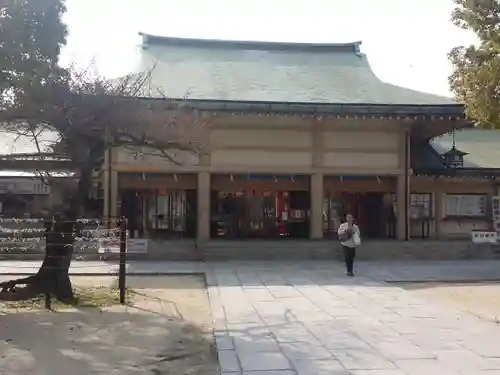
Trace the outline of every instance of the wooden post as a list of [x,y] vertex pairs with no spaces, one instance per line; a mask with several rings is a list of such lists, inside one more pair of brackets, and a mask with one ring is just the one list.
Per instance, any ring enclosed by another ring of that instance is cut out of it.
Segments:
[[51,303],[51,295],[50,293],[46,293],[45,296],[45,308],[48,310],[52,310]]
[[316,173],[311,176],[310,191],[311,212],[310,219],[310,239],[323,239],[323,175],[320,173]]
[[119,284],[120,304],[124,305],[126,301],[126,243],[127,223],[125,218],[121,218],[119,223],[120,233],[120,239],[119,274]]

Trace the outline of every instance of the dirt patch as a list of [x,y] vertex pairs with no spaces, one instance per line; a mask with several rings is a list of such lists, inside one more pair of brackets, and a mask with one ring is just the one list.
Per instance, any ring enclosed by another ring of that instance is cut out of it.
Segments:
[[[132,306],[111,306],[104,309],[85,308],[60,310],[54,313],[41,310],[9,309],[0,307],[0,375],[51,374],[95,375],[100,374],[150,374],[155,375],[170,374],[217,375],[218,367],[212,339],[212,325],[209,304],[203,279],[195,276],[163,276],[159,277],[129,277],[127,285],[134,291]],[[73,284],[80,287],[116,285],[116,277],[72,277]]]
[[500,322],[500,283],[496,282],[487,282],[483,283],[413,283],[397,285],[407,290],[412,294],[432,300],[460,310],[468,312],[483,319]]

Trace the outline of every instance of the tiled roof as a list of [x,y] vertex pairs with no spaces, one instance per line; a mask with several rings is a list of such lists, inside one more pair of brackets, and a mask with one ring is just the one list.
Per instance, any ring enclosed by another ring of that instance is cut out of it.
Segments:
[[145,96],[210,100],[319,103],[360,104],[438,105],[457,104],[452,99],[415,91],[383,82],[377,78],[371,69],[366,56],[359,51],[360,42],[343,44],[317,44],[227,41],[169,38],[142,34],[144,41],[142,50],[141,65],[137,71],[147,71],[155,66],[152,72],[152,84]]
[[[500,130],[474,129],[465,129],[455,132],[455,138],[456,148],[461,151],[468,153],[464,158],[464,168],[500,168]],[[451,149],[453,143],[452,134],[446,134],[431,140],[431,145],[437,153],[441,154]]]
[[[31,137],[23,136],[18,136],[12,133],[6,132],[0,132],[0,155],[30,154],[34,154],[38,152],[37,148]],[[48,151],[50,145],[58,139],[57,133],[48,131],[43,134],[39,135],[39,142],[42,151]],[[34,176],[35,174],[31,172],[23,171],[0,170],[0,176]]]
[[[0,131],[0,155],[19,154],[37,153],[38,151],[37,147],[31,136],[19,136],[13,133]],[[57,132],[45,131],[43,133],[38,135],[38,139],[40,146],[42,152],[49,151],[49,146],[53,144],[58,138]]]
[[425,139],[411,142],[410,148],[411,166],[413,170],[417,173],[423,170],[432,170],[437,171],[446,169],[446,166],[444,162],[439,153],[437,153],[431,145],[428,140]]

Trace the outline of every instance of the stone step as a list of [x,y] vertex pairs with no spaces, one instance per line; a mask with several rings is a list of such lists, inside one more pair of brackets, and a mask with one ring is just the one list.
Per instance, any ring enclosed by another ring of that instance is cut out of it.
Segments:
[[[199,246],[194,240],[164,241],[150,240],[147,254],[128,254],[127,259],[143,260],[200,261],[260,260],[343,260],[343,253],[340,244],[336,241],[211,241]],[[365,241],[357,251],[356,260],[380,261],[401,260],[457,260],[472,259],[479,260],[500,259],[500,246],[494,246],[486,244],[473,244],[469,241],[445,241],[421,240],[403,241]],[[22,253],[11,252],[0,254],[0,259],[19,260],[43,259],[43,252],[26,252]],[[95,251],[75,252],[74,258],[82,256],[87,260],[98,260],[102,256]],[[107,254],[107,259],[117,259],[119,254]]]

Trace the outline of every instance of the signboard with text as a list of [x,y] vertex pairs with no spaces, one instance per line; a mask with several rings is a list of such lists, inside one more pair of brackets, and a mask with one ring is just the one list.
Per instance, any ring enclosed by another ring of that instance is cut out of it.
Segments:
[[479,231],[472,231],[472,242],[476,244],[483,243],[497,244],[497,232]]
[[[115,237],[110,237],[108,238],[99,238],[98,241],[99,245],[98,252],[104,254],[109,253],[118,254],[120,251],[120,239]],[[148,247],[148,239],[128,238],[126,241],[126,253],[136,254],[147,253]]]

